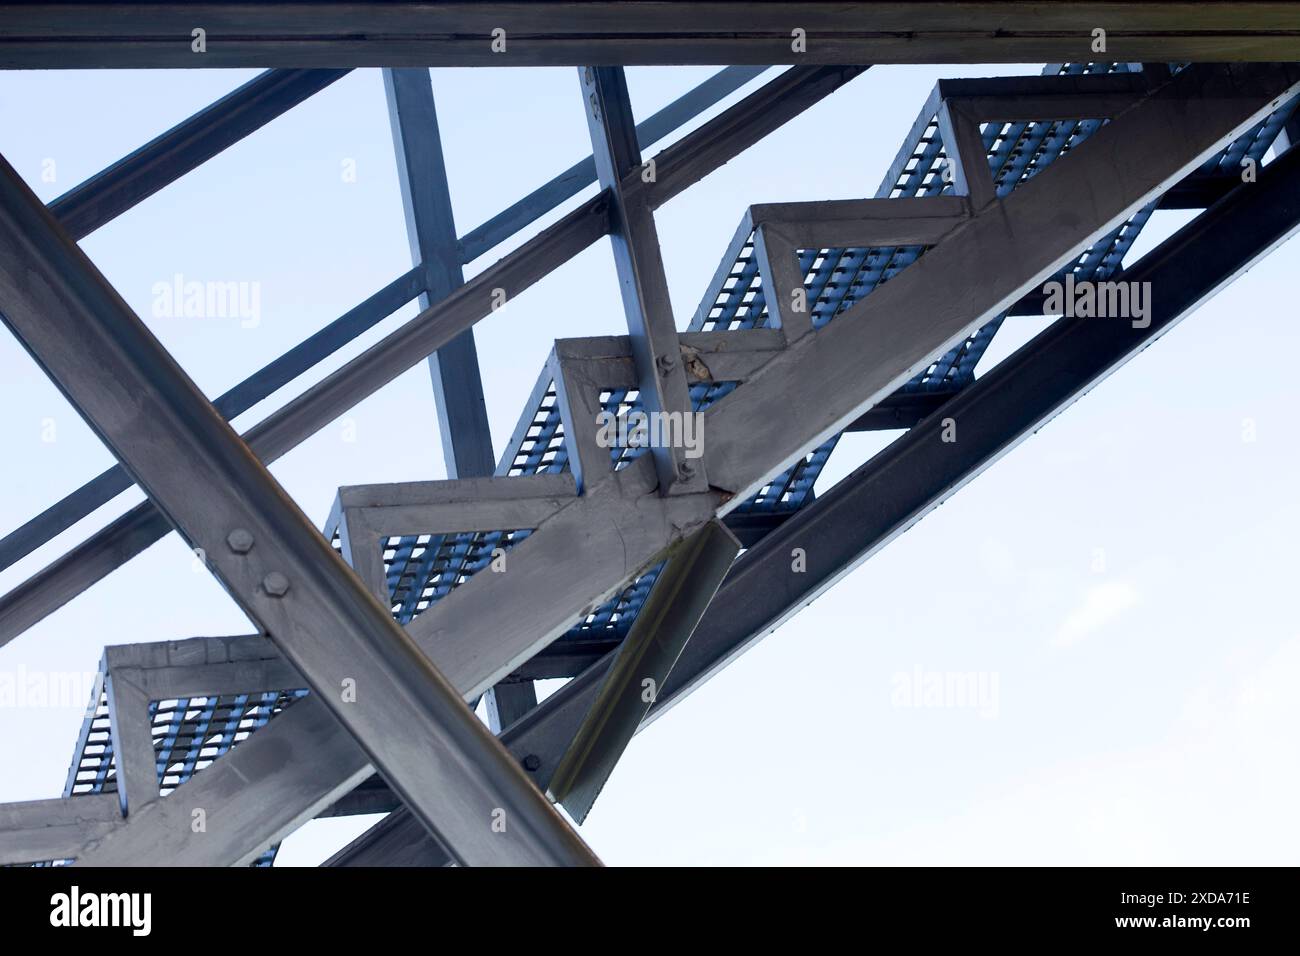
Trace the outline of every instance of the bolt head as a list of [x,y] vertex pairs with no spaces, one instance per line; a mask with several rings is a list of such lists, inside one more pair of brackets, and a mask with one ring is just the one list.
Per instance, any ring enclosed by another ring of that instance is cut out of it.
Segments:
[[696,475],[697,471],[695,465],[688,460],[684,460],[679,464],[678,471],[678,476],[681,481],[689,481]]
[[526,770],[530,772],[535,772],[540,768],[541,764],[540,758],[536,755],[530,754],[523,759],[523,765]]
[[289,589],[289,582],[286,576],[279,572],[274,571],[267,574],[263,580],[263,587],[267,594],[274,597],[282,597]]
[[672,371],[676,363],[675,358],[670,354],[666,353],[658,357],[657,364],[661,374],[666,374]]
[[253,546],[254,542],[253,535],[248,530],[241,528],[236,528],[230,532],[227,538],[228,545],[233,552],[239,554],[245,554],[249,552]]

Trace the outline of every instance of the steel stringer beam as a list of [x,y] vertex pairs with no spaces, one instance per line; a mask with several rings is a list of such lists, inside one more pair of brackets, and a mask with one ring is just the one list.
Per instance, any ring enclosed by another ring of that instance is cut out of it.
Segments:
[[[1271,2],[1031,3],[988,0],[936,3],[898,2],[849,3],[754,0],[747,2],[631,2],[624,0],[501,2],[322,2],[310,4],[274,2],[11,4],[0,27],[0,68],[167,68],[297,66],[545,66],[755,63],[946,63],[1073,62],[1091,56],[1094,28],[1108,30],[1107,56],[1123,62],[1286,60],[1300,58],[1300,13],[1291,4]],[[194,29],[205,30],[202,52],[196,52]]]
[[244,610],[265,629],[342,726],[358,741],[391,785],[458,861],[467,864],[591,864],[599,861],[534,787],[433,665],[337,555],[226,422],[100,274],[11,167],[0,162],[0,306],[6,324],[187,541],[204,552],[209,567]]
[[62,195],[49,204],[49,208],[72,238],[79,240],[136,205],[347,74],[349,69],[303,70],[274,69],[257,76]]
[[[262,462],[270,463],[489,313],[492,288],[507,288],[514,296],[607,234],[609,223],[608,203],[604,194],[592,198],[478,275],[455,294],[434,305],[255,426],[244,437]],[[865,67],[795,67],[778,76],[655,156],[659,178],[647,186],[653,206],[662,205],[756,142],[864,72]],[[0,647],[166,535],[172,528],[148,500],[132,508],[0,599]]]
[[721,522],[714,520],[681,545],[669,559],[615,656],[589,709],[546,787],[549,795],[581,825],[643,720],[742,547],[739,541]]
[[[1151,284],[1156,294],[1149,328],[1101,319],[1059,319],[947,403],[766,536],[738,559],[664,684],[646,723],[658,717],[929,513],[1300,230],[1300,150],[1290,150],[1262,170],[1256,183],[1242,184],[1158,246],[1118,278]],[[586,713],[613,658],[613,653],[541,703],[536,711],[502,733],[502,742],[519,758],[537,766],[532,777],[544,788]],[[443,865],[447,858],[408,811],[399,807],[333,857],[326,866]],[[806,573],[791,573],[790,553],[797,546],[806,550]],[[959,422],[959,442],[941,442],[944,418]]]

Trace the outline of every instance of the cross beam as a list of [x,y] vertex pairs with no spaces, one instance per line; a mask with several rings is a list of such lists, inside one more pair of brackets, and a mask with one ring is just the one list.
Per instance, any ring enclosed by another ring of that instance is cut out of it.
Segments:
[[0,32],[0,68],[79,68],[546,66],[761,63],[767,64],[1076,62],[1099,56],[1093,30],[1107,30],[1104,57],[1121,61],[1282,61],[1300,59],[1300,12],[1289,4],[1264,2],[1026,3],[981,0],[935,4],[910,2],[836,3],[829,2],[647,3],[619,0],[503,2],[320,2],[306,10],[294,3],[24,3],[7,10]]

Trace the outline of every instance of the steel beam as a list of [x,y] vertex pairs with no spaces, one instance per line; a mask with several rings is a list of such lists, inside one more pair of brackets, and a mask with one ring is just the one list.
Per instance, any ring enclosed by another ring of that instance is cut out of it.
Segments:
[[[428,69],[385,69],[385,85],[412,257],[425,276],[425,290],[419,304],[423,311],[464,284],[449,185]],[[447,478],[492,476],[495,460],[474,335],[471,327],[429,356],[428,360],[438,416]],[[486,692],[489,713],[496,713],[495,688]],[[513,690],[504,694],[518,696]]]
[[[456,692],[339,558],[289,498],[7,164],[0,167],[0,300],[4,321],[192,546],[203,548],[212,571],[249,615],[262,624],[336,718],[360,741],[395,790],[461,863],[589,863],[595,858],[456,696]],[[420,725],[419,733],[395,739],[391,727]],[[354,698],[339,691],[349,685],[360,688]],[[348,639],[322,642],[329,633]]]
[[[603,197],[597,195],[465,285],[455,296],[436,304],[250,431],[245,437],[263,462],[268,464],[490,312],[491,289],[501,287],[521,291],[599,239],[609,229],[608,205]],[[655,206],[667,201],[757,141],[863,72],[861,67],[812,67],[787,70],[656,156],[660,179],[649,187]],[[171,528],[149,501],[136,506],[0,599],[0,647],[163,537]]]
[[[1031,4],[972,0],[938,4],[899,2],[852,4],[824,2],[660,2],[536,0],[532,2],[317,3],[306,13],[295,3],[130,3],[107,5],[47,2],[17,5],[7,13],[0,34],[0,68],[165,68],[297,66],[545,66],[752,63],[947,63],[1070,62],[1091,57],[1094,27],[1108,30],[1106,57],[1123,61],[1299,60],[1300,13],[1289,4],[1262,2],[1049,3]],[[195,52],[194,28],[206,30],[204,52]]]
[[516,682],[498,682],[484,698],[488,717],[489,727],[494,734],[499,734],[506,727],[510,726],[537,706],[538,700],[535,687],[532,681],[518,681]]
[[0,804],[0,867],[72,859],[85,842],[103,836],[122,820],[117,796],[111,794],[92,794],[74,797]]
[[[1148,281],[1158,290],[1149,329],[1094,319],[1060,319],[949,402],[943,414],[960,422],[960,442],[941,442],[942,418],[935,416],[910,430],[740,557],[672,670],[648,717],[655,719],[971,481],[1300,229],[1300,150],[1293,150],[1262,170],[1258,183],[1243,184],[1146,255],[1124,275],[1127,280]],[[519,758],[533,757],[534,779],[544,787],[594,698],[613,657],[613,653],[543,702],[535,713],[502,734],[503,743]],[[333,857],[327,866],[442,865],[447,859],[406,810],[398,809]],[[794,547],[806,549],[807,571],[791,573],[790,553]]]
[[51,202],[48,207],[72,238],[80,240],[113,219],[344,76],[349,69],[302,70],[274,69],[259,75]]
[[113,744],[117,791],[123,815],[140,809],[148,803],[159,798],[159,781],[149,713],[150,696],[131,673],[109,671],[105,662],[103,668]]
[[[412,260],[424,275],[425,290],[419,299],[422,312],[465,284],[429,71],[425,69],[390,69],[383,72]],[[490,476],[495,462],[473,331],[470,327],[428,357],[448,478]]]
[[[463,236],[460,241],[462,260],[466,265],[597,181],[594,156],[589,155],[494,217]],[[725,68],[637,125],[636,130],[638,147],[644,150],[716,104],[765,71],[768,67],[733,66]]]
[[713,521],[679,546],[660,575],[613,660],[588,711],[548,783],[549,794],[581,825],[649,710],[739,552],[741,543],[719,521]]
[[[646,415],[690,415],[691,407],[653,212],[645,192],[634,183],[655,181],[658,173],[653,163],[643,168],[635,131],[635,123],[623,70],[617,67],[584,67],[579,70],[580,85],[600,184],[611,198],[611,240],[638,378],[639,400]],[[701,492],[708,487],[704,474],[685,455],[685,450],[671,443],[658,443],[648,449],[655,462],[662,494]]]

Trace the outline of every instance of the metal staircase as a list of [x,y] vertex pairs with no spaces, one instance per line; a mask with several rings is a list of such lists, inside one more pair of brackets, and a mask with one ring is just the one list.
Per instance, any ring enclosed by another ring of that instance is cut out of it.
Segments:
[[[1292,68],[1049,64],[1041,77],[942,81],[922,111],[873,199],[750,206],[677,347],[690,412],[703,420],[702,489],[670,490],[647,448],[597,443],[596,414],[640,412],[646,381],[634,335],[558,340],[492,476],[341,488],[323,537],[465,701],[548,677],[570,679],[562,691],[493,730],[539,790],[554,788],[558,769],[596,792],[635,731],[900,531],[1119,361],[1136,353],[1201,299],[1162,296],[1152,328],[1083,329],[1065,318],[987,376],[974,374],[991,341],[1011,316],[1042,313],[1041,284],[1070,272],[1076,281],[1161,281],[1166,246],[1135,264],[1123,261],[1155,209],[1222,200],[1213,215],[1243,215],[1242,164],[1263,162],[1292,117],[1299,74]],[[318,814],[391,811],[384,821],[337,856],[334,864],[445,863],[451,856],[385,781],[384,767],[334,719],[346,706],[311,688],[321,672],[348,679],[345,662],[304,677],[271,634],[108,647],[101,668],[107,680],[80,735],[62,800],[0,807],[0,862],[272,864],[279,840]],[[655,669],[655,691],[627,723],[600,722],[607,708],[630,707],[610,683],[649,629],[636,626],[666,580],[689,590],[691,579],[706,593],[695,612],[657,631],[677,633],[676,652]],[[981,417],[1021,389],[1016,378],[1052,370],[1057,337],[1109,335],[1057,377],[1059,394],[1041,380],[1016,408],[1025,421],[986,427]],[[843,432],[855,430],[899,430],[895,443],[828,492],[813,491]],[[734,546],[724,565],[692,562],[691,546],[723,525]],[[1225,250],[1218,259],[1229,276],[1268,246],[1262,234],[1257,246]],[[856,515],[854,529],[824,536],[814,529],[844,521],[845,508]],[[210,818],[204,840],[187,823],[198,808]],[[917,467],[929,478],[902,488],[896,475]],[[789,570],[793,548],[807,551],[808,573]],[[634,204],[640,187],[629,177],[620,184]],[[662,177],[673,176],[672,156],[657,162]],[[939,436],[950,421],[958,440]]]

